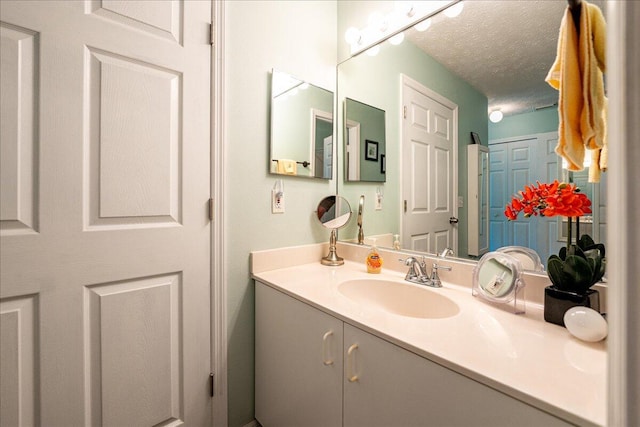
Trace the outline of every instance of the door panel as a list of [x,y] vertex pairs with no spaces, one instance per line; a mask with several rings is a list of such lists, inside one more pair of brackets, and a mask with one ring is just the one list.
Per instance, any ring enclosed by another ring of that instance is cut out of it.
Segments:
[[[210,226],[205,207],[210,196],[210,60],[209,29],[212,5],[208,2],[147,1],[23,2],[1,1],[0,10],[2,25],[2,193],[1,232],[2,385],[0,425],[11,425],[18,415],[22,425],[209,425],[211,418],[211,402],[207,392],[210,364]],[[20,374],[11,373],[17,359],[21,364]],[[17,88],[12,94],[5,99],[5,88]]]
[[414,250],[435,253],[450,246],[456,250],[457,243],[456,229],[448,220],[457,215],[455,197],[455,149],[457,143],[455,134],[456,124],[456,106],[428,90],[417,83],[405,78],[403,85],[403,103],[406,107],[406,116],[403,121],[402,161],[403,165],[402,190],[403,194],[402,239],[406,248]]

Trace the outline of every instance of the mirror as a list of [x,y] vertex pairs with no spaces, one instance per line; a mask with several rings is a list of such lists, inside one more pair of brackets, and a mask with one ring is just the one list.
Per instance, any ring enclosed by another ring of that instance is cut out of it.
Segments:
[[386,182],[386,145],[385,122],[385,111],[352,99],[346,98],[344,108],[345,113],[344,146],[345,166],[344,177],[348,181]]
[[336,266],[344,264],[344,259],[338,256],[336,252],[337,230],[345,226],[350,220],[352,213],[349,202],[343,197],[339,196],[327,196],[319,202],[316,212],[316,216],[319,222],[326,228],[331,230],[329,246],[329,254],[320,260],[323,265]]
[[311,178],[331,179],[333,167],[333,112],[334,96],[332,92],[276,70],[272,70],[271,91],[271,135],[269,171],[274,174],[292,175]]
[[[565,1],[527,1],[515,2],[475,0],[460,2],[462,10],[455,18],[439,13],[422,22],[424,31],[413,27],[404,32],[404,41],[395,45],[388,39],[377,46],[378,53],[370,51],[349,58],[338,65],[337,106],[342,109],[345,98],[355,99],[386,111],[386,179],[381,210],[374,207],[376,186],[365,182],[352,182],[345,176],[338,176],[338,194],[355,201],[363,193],[366,197],[365,216],[367,236],[390,236],[403,233],[403,216],[412,210],[403,176],[412,166],[402,159],[401,147],[406,144],[403,127],[406,120],[418,120],[402,92],[403,78],[411,79],[455,105],[454,116],[457,124],[448,129],[444,120],[433,122],[433,127],[455,138],[454,149],[447,156],[455,156],[453,179],[447,182],[453,195],[440,204],[450,206],[454,220],[452,236],[456,257],[478,259],[470,248],[468,183],[470,163],[466,147],[472,143],[472,132],[476,134],[482,145],[490,147],[490,173],[496,169],[494,148],[526,140],[536,149],[527,154],[539,162],[537,166],[519,169],[509,166],[499,178],[498,174],[490,175],[489,190],[491,235],[501,234],[502,242],[489,248],[512,245],[536,247],[543,242],[546,246],[537,252],[546,262],[547,253],[556,251],[553,244],[563,245],[563,227],[557,217],[549,225],[534,218],[508,223],[502,212],[511,195],[528,183],[543,182],[555,179],[567,180],[553,151],[556,142],[549,134],[558,130],[557,105],[558,93],[545,82],[545,77],[555,58],[559,26],[567,5]],[[605,242],[605,217],[604,177],[601,185],[584,183],[581,187],[588,193],[601,195],[593,197],[594,211],[592,235],[596,241]],[[346,27],[362,21],[351,7],[338,2],[339,21]],[[390,2],[369,2],[365,17],[376,9],[384,14],[394,9]],[[340,233],[341,240],[354,241],[358,229],[350,225]],[[499,123],[489,123],[488,112],[500,108],[505,118]],[[514,189],[501,195],[495,188],[509,182],[513,183]],[[344,126],[338,123],[338,141],[343,141]],[[411,248],[404,235],[400,242],[403,249]],[[424,201],[424,210],[439,208]],[[604,1],[593,0],[601,9]],[[344,165],[338,165],[338,171],[345,171]]]

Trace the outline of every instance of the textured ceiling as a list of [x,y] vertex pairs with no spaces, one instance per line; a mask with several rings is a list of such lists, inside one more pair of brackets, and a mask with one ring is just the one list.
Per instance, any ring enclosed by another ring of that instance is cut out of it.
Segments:
[[[413,29],[406,32],[407,38],[449,69],[487,96],[490,110],[500,108],[507,115],[520,113],[550,106],[557,102],[558,93],[546,83],[544,79],[555,58],[560,23],[567,5],[566,0],[502,0],[496,1],[466,0],[462,13],[454,18],[448,18],[441,13],[432,18],[432,24],[427,31],[419,32]],[[604,0],[595,0],[590,2],[603,7]]]

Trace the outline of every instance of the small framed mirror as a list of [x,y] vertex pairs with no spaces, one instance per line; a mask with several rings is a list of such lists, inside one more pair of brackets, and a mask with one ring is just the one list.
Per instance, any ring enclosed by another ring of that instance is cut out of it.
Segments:
[[287,74],[273,69],[272,73],[271,100],[271,132],[269,170],[272,174],[290,175],[311,178],[331,179],[333,172],[333,107],[334,99],[333,92],[316,86]]
[[345,172],[345,181],[386,182],[386,138],[385,111],[346,97],[344,106],[345,118],[344,140]]

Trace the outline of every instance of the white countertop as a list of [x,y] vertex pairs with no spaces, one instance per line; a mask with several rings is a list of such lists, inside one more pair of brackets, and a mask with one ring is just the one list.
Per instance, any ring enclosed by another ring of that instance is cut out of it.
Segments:
[[[252,273],[254,278],[342,320],[475,380],[572,423],[583,425],[604,425],[606,420],[606,386],[607,358],[605,341],[597,343],[586,343],[572,337],[565,328],[544,322],[542,306],[528,303],[526,315],[516,315],[490,305],[472,296],[470,288],[453,285],[443,281],[443,288],[427,288],[404,281],[404,274],[387,269],[380,275],[367,274],[364,263],[346,261],[344,266],[328,267],[316,262]],[[339,292],[338,285],[347,280],[364,278],[374,280],[387,279],[439,293],[455,301],[460,307],[459,313],[452,317],[439,319],[420,319],[393,314],[378,308],[357,303]]]

